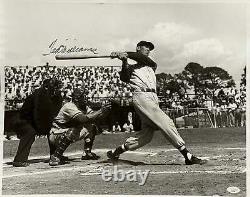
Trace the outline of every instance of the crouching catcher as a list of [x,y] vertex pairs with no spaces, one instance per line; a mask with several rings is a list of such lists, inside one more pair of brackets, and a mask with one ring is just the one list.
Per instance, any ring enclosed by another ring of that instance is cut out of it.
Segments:
[[65,103],[54,120],[51,129],[49,138],[51,143],[55,145],[56,148],[54,152],[50,157],[49,166],[55,166],[63,164],[68,163],[68,158],[64,157],[63,154],[69,145],[77,141],[84,139],[84,151],[81,160],[96,159],[100,158],[96,154],[91,152],[95,136],[99,133],[99,129],[95,124],[108,115],[112,106],[109,104],[96,111],[88,110],[86,101],[84,93],[79,89],[75,89],[72,95],[72,101]]

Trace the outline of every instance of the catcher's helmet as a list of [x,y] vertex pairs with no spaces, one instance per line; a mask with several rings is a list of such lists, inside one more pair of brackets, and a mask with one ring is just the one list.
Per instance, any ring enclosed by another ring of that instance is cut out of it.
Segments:
[[78,105],[78,106],[81,110],[86,111],[87,101],[86,95],[85,95],[84,91],[80,90],[82,89],[77,88],[76,87],[71,95],[72,99],[72,103],[73,102]]

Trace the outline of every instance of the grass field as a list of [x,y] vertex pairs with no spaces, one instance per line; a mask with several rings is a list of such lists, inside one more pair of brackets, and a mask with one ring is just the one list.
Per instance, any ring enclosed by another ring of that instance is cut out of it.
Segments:
[[[46,138],[37,139],[32,148],[30,156],[31,166],[24,168],[13,168],[11,162],[17,148],[18,141],[4,141],[3,180],[2,194],[118,194],[144,194],[185,195],[246,196],[246,133],[245,128],[232,128],[212,129],[208,129],[192,129],[180,130],[180,133],[186,142],[188,148],[196,155],[208,160],[207,165],[200,165],[186,166],[182,157],[179,152],[172,147],[162,136],[160,132],[156,133],[151,143],[144,147],[134,152],[128,152],[121,156],[120,160],[116,163],[112,163],[106,156],[106,151],[120,144],[130,134],[117,134],[101,135],[97,137],[93,151],[102,157],[96,161],[80,161],[83,143],[79,142],[71,145],[65,154],[70,157],[72,163],[61,166],[53,167],[48,166],[48,147]],[[107,182],[102,179],[103,170],[107,170],[114,171],[114,165],[122,172],[126,173],[130,170],[140,171],[144,172],[149,169],[149,175],[144,186],[140,186],[136,181],[132,182],[128,181],[121,182],[111,181]],[[229,187],[237,187],[238,190],[227,191]]]

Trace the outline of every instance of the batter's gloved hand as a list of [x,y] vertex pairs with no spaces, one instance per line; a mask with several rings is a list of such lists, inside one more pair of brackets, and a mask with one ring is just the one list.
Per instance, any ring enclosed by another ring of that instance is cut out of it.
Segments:
[[127,60],[128,56],[129,55],[125,52],[122,52],[118,53],[118,58],[121,60]]
[[101,157],[92,152],[89,153],[84,153],[86,154],[82,156],[81,159],[82,160],[97,160]]
[[128,56],[129,55],[125,52],[113,52],[110,54],[111,58],[119,58],[121,60],[126,60]]

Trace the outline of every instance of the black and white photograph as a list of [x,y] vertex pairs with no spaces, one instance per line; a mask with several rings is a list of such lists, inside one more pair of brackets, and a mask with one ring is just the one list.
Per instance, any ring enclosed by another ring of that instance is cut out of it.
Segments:
[[2,163],[2,195],[155,195],[178,196],[247,196],[247,116],[247,56],[249,5],[247,1],[221,1],[139,0],[131,1],[99,0],[95,1],[73,0],[2,0],[0,9],[1,61],[1,99]]

